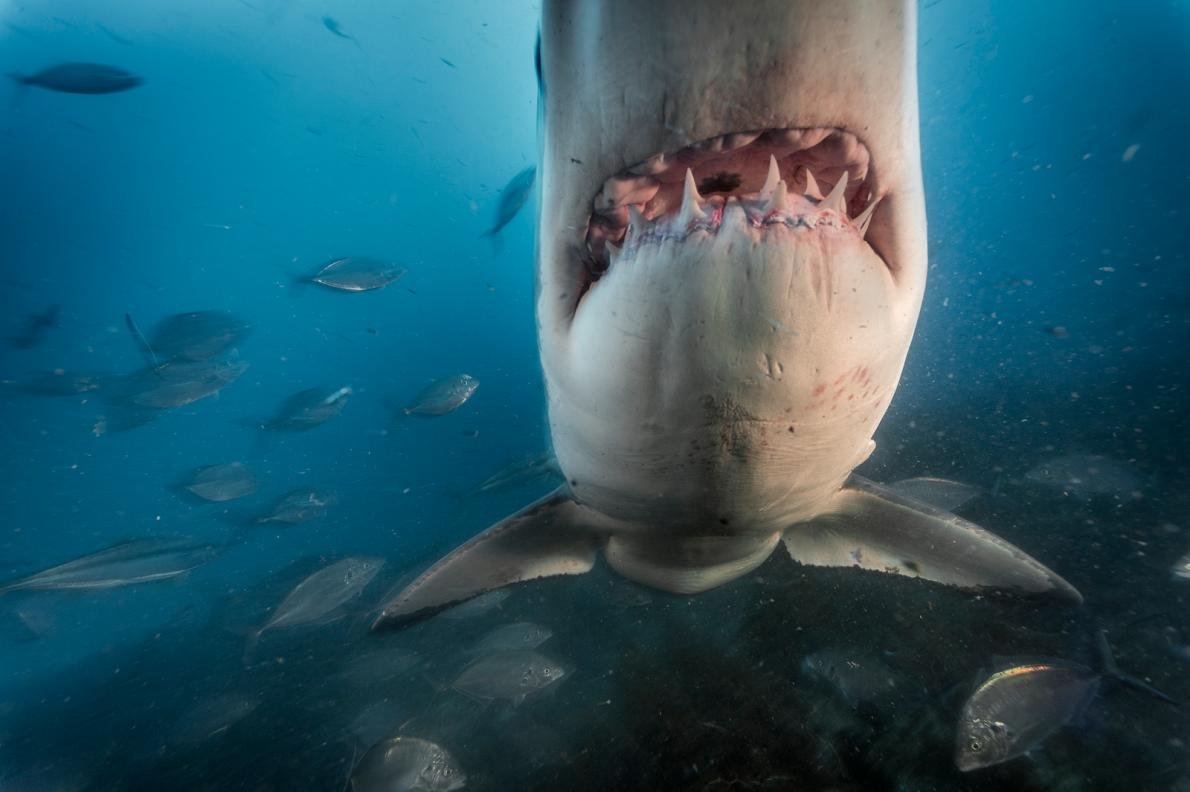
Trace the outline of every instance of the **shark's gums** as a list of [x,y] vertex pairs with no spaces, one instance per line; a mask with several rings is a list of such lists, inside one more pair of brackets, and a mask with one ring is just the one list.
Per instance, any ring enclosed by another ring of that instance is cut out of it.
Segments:
[[623,576],[671,592],[695,594],[739,577],[763,563],[780,544],[802,565],[851,567],[915,577],[969,589],[994,588],[1079,600],[1071,585],[1023,552],[955,515],[852,474],[874,449],[873,436],[894,394],[916,324],[928,267],[918,129],[914,4],[905,0],[773,0],[736,4],[705,0],[604,0],[579,3],[545,0],[538,58],[541,83],[537,319],[553,449],[566,482],[558,491],[493,526],[430,567],[387,604],[376,625],[407,622],[497,587],[545,576],[588,572],[600,554]]

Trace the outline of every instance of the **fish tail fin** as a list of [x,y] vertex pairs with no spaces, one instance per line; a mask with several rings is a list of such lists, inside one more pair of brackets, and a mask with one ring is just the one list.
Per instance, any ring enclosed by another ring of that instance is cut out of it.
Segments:
[[483,234],[483,237],[491,239],[492,249],[493,255],[497,256],[502,252],[503,238],[499,233],[500,228],[494,228]]
[[13,81],[15,88],[10,101],[10,106],[15,107],[27,91],[27,87],[32,83],[32,78],[18,72],[9,72],[8,77]]
[[244,668],[250,668],[252,665],[252,660],[259,643],[263,630],[258,628],[248,633],[242,657],[242,664]]
[[156,367],[159,365],[159,360],[151,345],[141,331],[130,313],[125,313],[125,321],[127,328],[148,362],[151,366]]
[[1096,632],[1096,645],[1099,653],[1104,675],[1117,682],[1177,707],[1181,707],[1178,702],[1158,689],[1143,681],[1121,671],[1115,659],[1104,628],[1099,627]]

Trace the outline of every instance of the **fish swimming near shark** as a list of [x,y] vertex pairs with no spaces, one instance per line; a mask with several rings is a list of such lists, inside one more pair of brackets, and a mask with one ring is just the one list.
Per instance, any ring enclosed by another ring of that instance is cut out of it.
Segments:
[[513,176],[502,190],[493,225],[482,235],[485,237],[494,237],[517,215],[530,196],[536,180],[536,167],[526,167]]
[[123,69],[105,64],[78,62],[69,62],[51,66],[31,75],[13,73],[9,76],[21,86],[34,86],[57,92],[79,94],[106,94],[126,91],[143,84],[143,78]]
[[0,595],[17,590],[92,590],[107,589],[174,578],[180,576],[218,556],[225,549],[218,545],[199,542],[186,538],[154,537],[127,541],[0,585]]
[[915,4],[906,0],[770,0],[747,3],[611,0],[584,4],[580,14],[565,0],[544,0],[537,60],[541,90],[536,314],[552,445],[565,485],[493,526],[432,565],[386,604],[373,627],[408,623],[492,589],[545,576],[586,573],[601,554],[615,571],[634,582],[683,595],[709,590],[751,572],[781,546],[801,565],[855,568],[922,579],[970,590],[996,589],[1079,602],[1078,590],[1025,552],[954,514],[854,475],[876,446],[872,438],[893,397],[916,325],[927,273],[927,237],[918,125]]

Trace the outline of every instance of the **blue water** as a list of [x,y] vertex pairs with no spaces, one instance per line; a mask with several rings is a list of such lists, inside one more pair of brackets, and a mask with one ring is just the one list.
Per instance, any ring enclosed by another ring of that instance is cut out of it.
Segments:
[[[0,85],[0,335],[19,336],[29,315],[60,304],[59,319],[30,350],[0,344],[0,380],[58,368],[120,375],[144,365],[122,315],[146,329],[174,313],[217,308],[247,319],[254,329],[236,353],[251,367],[227,389],[128,431],[101,428],[111,406],[97,393],[53,399],[0,390],[0,578],[15,577],[135,537],[179,534],[222,543],[277,496],[304,485],[336,491],[339,501],[317,521],[250,532],[219,559],[176,581],[97,592],[6,595],[0,605],[36,614],[40,634],[0,642],[0,789],[340,788],[356,749],[332,728],[295,727],[267,738],[279,722],[336,724],[335,698],[295,670],[246,676],[240,687],[264,700],[248,735],[171,754],[143,739],[240,666],[243,633],[321,560],[368,554],[388,561],[369,605],[400,577],[552,488],[542,481],[476,499],[459,497],[508,462],[548,447],[533,311],[535,195],[495,241],[481,236],[492,224],[502,186],[536,158],[537,90],[532,57],[539,9],[535,3],[236,0],[109,3],[0,1],[0,71],[31,73],[60,60],[111,63],[144,77],[140,88],[93,97]],[[929,286],[905,374],[865,473],[874,478],[944,475],[996,492],[1042,460],[1068,452],[1104,454],[1128,463],[1146,483],[1144,499],[1091,506],[1058,497],[992,499],[972,514],[1069,577],[1110,624],[1122,660],[1176,698],[1190,698],[1189,665],[1164,651],[1167,634],[1190,643],[1189,584],[1170,581],[1169,567],[1190,545],[1186,347],[1190,340],[1190,153],[1190,6],[1157,1],[1134,5],[933,0],[919,6],[919,80],[931,265]],[[935,594],[825,573],[833,601],[765,620],[740,606],[814,586],[758,592],[751,581],[687,601],[658,594],[643,609],[599,602],[614,577],[603,569],[596,582],[557,581],[512,596],[501,620],[549,621],[576,674],[535,715],[446,704],[453,750],[476,788],[614,788],[749,789],[810,788],[948,788],[1184,789],[1189,777],[1185,717],[1124,694],[1040,761],[959,779],[947,757],[955,693],[993,654],[1069,653],[1075,629],[1058,616],[941,593],[935,622],[908,604],[894,627],[882,610],[892,597],[920,605]],[[794,727],[773,725],[775,662],[804,648],[867,639],[865,616],[884,627],[882,648],[937,674],[935,729],[876,720],[873,732],[819,732],[840,754],[823,766],[810,729],[749,759],[742,747]],[[462,637],[441,626],[374,640],[357,619],[294,640],[321,663],[339,662],[377,640],[418,648],[438,681]],[[254,427],[296,390],[352,387],[344,413],[313,431],[264,439]],[[180,497],[171,485],[195,466],[245,459],[264,481],[259,493],[223,506]],[[398,260],[409,272],[386,289],[352,295],[292,281],[348,254]],[[430,380],[465,372],[481,381],[476,395],[452,415],[424,420],[393,418]],[[598,709],[609,667],[639,674],[611,715]],[[443,706],[430,681],[401,692],[410,711]],[[1126,767],[1103,761],[1104,745],[1133,757]],[[719,725],[696,740],[694,723]]]

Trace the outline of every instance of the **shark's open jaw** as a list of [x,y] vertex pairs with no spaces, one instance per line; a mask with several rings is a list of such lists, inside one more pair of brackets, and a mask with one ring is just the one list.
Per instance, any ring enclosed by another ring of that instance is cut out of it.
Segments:
[[879,200],[873,177],[869,149],[854,135],[841,129],[822,127],[738,132],[707,139],[674,152],[657,154],[607,179],[594,201],[585,237],[590,280],[597,280],[616,260],[651,242],[684,239],[692,233],[717,233],[730,206],[738,203],[741,210],[734,218],[761,233],[776,227],[851,233],[863,238]]

